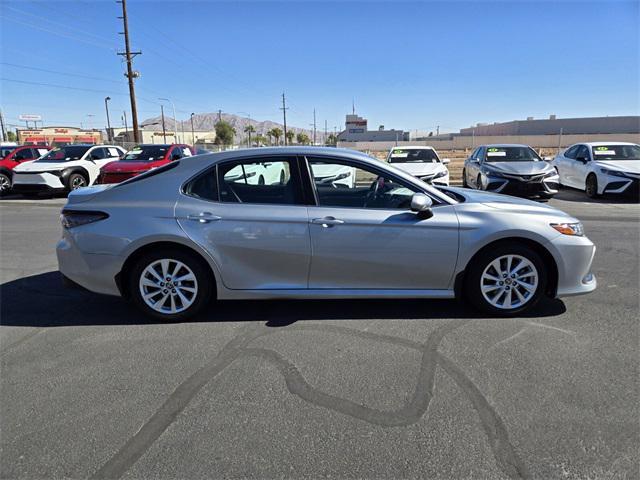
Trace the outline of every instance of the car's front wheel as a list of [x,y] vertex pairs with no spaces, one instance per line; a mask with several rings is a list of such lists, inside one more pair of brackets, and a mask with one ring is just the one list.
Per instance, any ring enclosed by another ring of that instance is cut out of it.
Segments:
[[591,173],[587,178],[585,188],[586,195],[590,198],[598,198],[598,187],[597,178],[595,174]]
[[464,188],[468,188],[468,186],[466,178],[466,170],[463,169],[462,174],[462,187]]
[[83,174],[77,173],[72,173],[68,179],[68,188],[70,191],[74,190],[88,186],[88,180]]
[[482,252],[474,259],[466,276],[465,289],[466,296],[475,307],[485,312],[496,315],[509,316],[517,314],[534,306],[539,300],[545,291],[547,283],[547,272],[544,263],[539,255],[527,246],[514,242],[509,242]]
[[134,304],[145,313],[157,319],[168,321],[181,321],[193,316],[206,306],[210,299],[212,291],[212,281],[204,261],[199,258],[194,254],[182,251],[173,251],[166,249],[144,255],[138,260],[130,271],[129,284],[130,297]]
[[0,173],[0,195],[3,195],[7,193],[11,190],[11,179],[8,175],[4,173]]

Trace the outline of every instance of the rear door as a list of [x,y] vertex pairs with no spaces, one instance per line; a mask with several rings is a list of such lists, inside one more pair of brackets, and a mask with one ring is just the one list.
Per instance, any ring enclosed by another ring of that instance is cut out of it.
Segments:
[[[458,255],[458,220],[452,205],[444,204],[433,207],[433,217],[425,218],[410,211],[411,196],[420,189],[395,176],[356,161],[323,157],[309,157],[308,161],[318,205],[309,207],[312,258],[309,279],[309,289],[448,289]],[[337,171],[347,166],[356,178],[351,185],[324,182],[315,172],[329,167]]]
[[[224,285],[228,288],[242,290],[307,289],[311,247],[310,243],[307,207],[303,198],[299,168],[296,156],[276,156],[247,158],[223,162],[216,167],[205,172],[188,183],[176,206],[176,216],[180,225],[190,238],[211,254],[219,268]],[[252,180],[265,162],[285,171],[284,183],[260,184]]]

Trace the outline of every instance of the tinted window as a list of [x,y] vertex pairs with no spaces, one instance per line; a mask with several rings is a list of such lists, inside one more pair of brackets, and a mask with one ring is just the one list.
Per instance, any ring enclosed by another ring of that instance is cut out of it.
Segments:
[[577,149],[574,159],[589,159],[589,155],[588,148],[584,145],[580,145]]
[[7,156],[14,150],[18,147],[15,146],[2,146],[4,147],[0,147],[0,158],[3,158]]
[[439,161],[435,151],[431,149],[404,149],[398,148],[392,150],[389,159],[389,163],[438,163]]
[[295,160],[276,158],[258,160],[243,160],[225,163],[218,167],[218,180],[220,201],[230,203],[246,203],[269,204],[296,205],[303,204],[301,187],[297,175],[291,173],[296,169]]
[[143,145],[135,147],[124,156],[123,160],[130,161],[155,161],[163,159],[167,153],[169,146],[165,145]]
[[69,145],[71,146],[57,147],[48,152],[49,153],[37,161],[39,162],[56,162],[78,160],[92,147],[88,146],[77,146]]
[[30,160],[35,158],[33,154],[32,149],[28,148],[23,148],[18,151],[14,154],[13,159],[16,161],[23,161]]
[[105,148],[107,155],[110,158],[118,158],[121,154],[121,153],[117,148],[113,147],[108,147],[106,148]]
[[574,145],[565,151],[563,155],[567,158],[575,159],[575,155],[579,146],[580,145]]
[[338,161],[310,158],[309,162],[320,206],[326,206],[356,208],[391,209],[410,209],[412,195],[418,191],[415,187],[406,185],[401,180],[369,168]]
[[217,175],[216,168],[213,168],[202,174],[185,186],[184,193],[191,196],[208,200],[219,201],[217,181]]
[[90,158],[94,160],[98,160],[108,158],[106,152],[104,148],[94,148],[90,153]]
[[476,154],[476,158],[480,161],[482,161],[484,157],[484,147],[479,147]]
[[170,154],[170,160],[178,159],[183,157],[183,152],[181,148],[182,147],[174,146],[171,151]]
[[506,147],[499,146],[495,147],[488,147],[486,150],[486,162],[520,162],[543,161],[532,148],[524,146],[504,146]]
[[640,160],[640,145],[606,145],[604,146],[596,146],[592,147],[594,160]]

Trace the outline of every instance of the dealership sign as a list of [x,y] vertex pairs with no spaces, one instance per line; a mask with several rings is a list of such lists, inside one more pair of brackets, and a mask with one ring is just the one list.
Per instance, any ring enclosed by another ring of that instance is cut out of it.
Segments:
[[31,114],[20,114],[18,118],[22,121],[41,121],[42,119],[41,115]]

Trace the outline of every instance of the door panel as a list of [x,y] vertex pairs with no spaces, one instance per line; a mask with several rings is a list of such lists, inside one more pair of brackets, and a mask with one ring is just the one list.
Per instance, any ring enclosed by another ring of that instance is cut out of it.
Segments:
[[458,219],[452,206],[438,206],[433,209],[433,218],[420,220],[415,213],[403,210],[361,209],[322,207],[309,207],[311,243],[313,253],[309,279],[309,288],[434,289],[448,289],[456,263],[458,250]]

